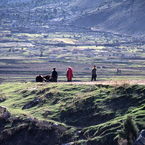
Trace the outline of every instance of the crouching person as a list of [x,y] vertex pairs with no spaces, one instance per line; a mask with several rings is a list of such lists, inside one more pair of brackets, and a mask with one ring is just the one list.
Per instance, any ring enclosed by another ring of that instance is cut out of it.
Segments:
[[43,82],[43,76],[39,75],[37,75],[36,78],[36,82]]
[[46,82],[51,82],[52,80],[51,75],[45,75],[47,76],[43,76],[43,80]]

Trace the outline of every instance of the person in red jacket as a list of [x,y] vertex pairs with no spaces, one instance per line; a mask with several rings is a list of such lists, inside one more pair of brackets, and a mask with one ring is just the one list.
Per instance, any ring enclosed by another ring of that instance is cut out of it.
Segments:
[[69,66],[67,72],[66,76],[68,80],[66,81],[71,82],[72,81],[73,73],[73,69],[70,67]]

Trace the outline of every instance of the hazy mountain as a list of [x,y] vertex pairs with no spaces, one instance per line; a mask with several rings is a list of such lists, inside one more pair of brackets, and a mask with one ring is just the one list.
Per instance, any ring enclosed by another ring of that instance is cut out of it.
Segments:
[[[0,5],[5,5],[13,3],[14,5],[17,1],[18,3],[25,2],[30,2],[29,4],[25,5],[25,7],[26,8],[22,9],[22,4],[20,9],[16,5],[17,10],[25,20],[31,20],[34,19],[35,23],[39,20],[38,24],[39,23],[43,23],[42,18],[46,22],[50,24],[50,23],[55,21],[55,23],[62,24],[64,23],[68,25],[71,24],[71,26],[87,27],[93,30],[98,30],[109,31],[117,33],[136,34],[144,34],[145,30],[144,24],[145,22],[145,1],[143,0],[88,0],[1,0]],[[30,15],[28,15],[29,18],[23,13],[24,9],[26,9],[25,13],[31,12],[34,10],[37,12],[33,13],[33,17],[30,19]],[[38,13],[39,10],[39,15]],[[26,22],[29,23],[28,21]]]
[[32,0],[0,0],[0,5],[5,5],[13,3],[13,4],[17,3],[26,2],[30,2]]
[[71,2],[70,6],[75,7],[79,8],[78,9],[78,10],[82,10],[91,9],[98,7],[101,3],[105,2],[107,0],[90,0],[92,1],[88,0],[76,0],[75,2],[75,0]]
[[144,22],[145,24],[145,1],[143,0],[125,0],[121,2],[115,2],[111,1],[108,3],[106,3],[102,6],[98,8],[97,9],[84,14],[77,17],[72,22],[72,24],[80,26],[89,27],[93,29],[94,29],[117,32],[135,34],[143,34],[145,31]]

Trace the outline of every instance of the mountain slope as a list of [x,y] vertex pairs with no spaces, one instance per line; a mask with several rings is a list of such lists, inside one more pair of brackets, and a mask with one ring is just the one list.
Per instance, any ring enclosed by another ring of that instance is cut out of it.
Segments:
[[143,33],[145,32],[144,21],[145,23],[145,1],[141,0],[135,0],[133,1],[129,0],[131,1],[126,1],[115,3],[107,4],[92,12],[90,12],[79,17],[72,21],[72,24],[85,27],[91,27],[100,30],[110,31],[117,32],[134,34]]
[[77,7],[79,11],[80,10],[85,10],[94,8],[99,6],[99,5],[105,1],[107,0],[97,0],[97,1],[95,0],[91,0],[91,3],[90,0],[75,0],[77,1],[72,1],[70,5],[70,6],[75,7]]
[[[143,0],[107,0],[109,1],[103,0],[91,0],[91,2],[88,0],[74,0],[76,1],[70,0],[71,1],[65,0],[56,1],[48,0],[39,0],[33,1],[27,0],[26,2],[31,2],[26,5],[25,4],[24,9],[26,9],[25,13],[23,16],[24,10],[18,7],[23,7],[23,5],[16,6],[17,11],[18,10],[20,17],[25,18],[26,23],[28,26],[29,21],[27,20],[30,20],[36,23],[40,23],[40,25],[45,25],[48,23],[53,25],[53,27],[55,22],[56,26],[57,27],[61,22],[62,27],[67,24],[68,27],[69,25],[70,24],[75,26],[84,27],[88,27],[94,30],[104,31],[108,31],[116,33],[129,34],[144,34],[145,30],[144,24],[145,22],[145,1]],[[5,0],[7,1],[1,0],[0,5],[6,5],[11,3],[20,2],[24,2],[23,0],[16,0],[18,1],[10,0]],[[27,13],[32,13],[30,14],[34,16],[31,19]],[[2,10],[5,12],[4,8]],[[35,14],[34,12],[35,9]]]
[[0,5],[5,5],[13,3],[13,4],[18,3],[26,2],[30,2],[32,0],[1,0],[0,3]]

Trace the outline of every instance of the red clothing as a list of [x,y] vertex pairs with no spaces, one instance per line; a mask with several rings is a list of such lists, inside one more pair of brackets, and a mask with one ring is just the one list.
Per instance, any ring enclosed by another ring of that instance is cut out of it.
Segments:
[[73,76],[73,69],[70,67],[68,67],[67,74],[68,81],[72,81],[71,80]]

